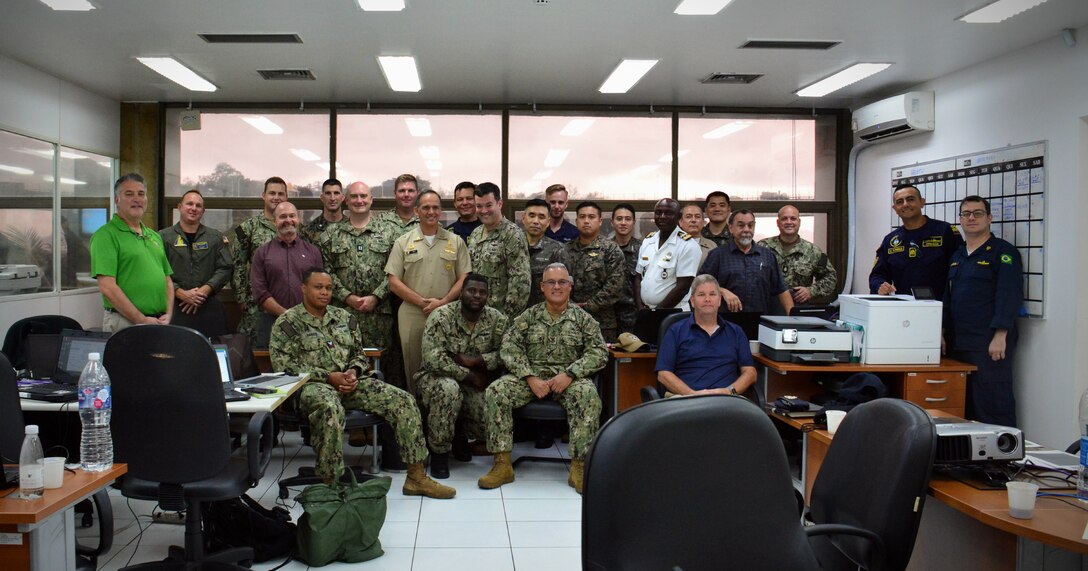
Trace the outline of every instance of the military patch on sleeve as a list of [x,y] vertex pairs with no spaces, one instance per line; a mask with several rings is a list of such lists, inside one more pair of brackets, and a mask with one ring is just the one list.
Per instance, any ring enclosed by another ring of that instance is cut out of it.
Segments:
[[1001,254],[1000,259],[1001,263],[1011,265],[1013,262],[1012,256],[1009,254]]

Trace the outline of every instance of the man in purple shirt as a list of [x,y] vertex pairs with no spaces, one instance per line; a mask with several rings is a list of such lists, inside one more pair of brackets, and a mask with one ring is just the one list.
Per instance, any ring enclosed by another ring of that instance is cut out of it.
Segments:
[[287,201],[276,206],[273,217],[278,236],[254,251],[250,273],[250,280],[254,303],[262,310],[258,328],[256,346],[260,348],[267,347],[272,325],[278,316],[302,301],[301,285],[303,273],[309,269],[323,266],[322,257],[317,247],[299,238],[298,232],[299,220],[296,207]]

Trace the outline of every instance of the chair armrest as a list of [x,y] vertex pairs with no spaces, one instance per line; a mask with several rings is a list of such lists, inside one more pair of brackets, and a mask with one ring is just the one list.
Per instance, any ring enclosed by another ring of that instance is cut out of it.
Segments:
[[273,420],[270,414],[266,412],[260,412],[252,415],[247,428],[247,456],[250,478],[254,484],[262,478],[265,470],[271,459],[274,435],[273,430]]
[[114,536],[114,526],[112,505],[108,493],[108,487],[99,490],[90,497],[98,514],[99,530],[99,538],[98,545],[94,548],[87,547],[77,543],[76,550],[78,554],[94,559],[107,552],[112,548]]
[[845,524],[820,524],[804,527],[805,532],[808,537],[824,535],[851,535],[869,540],[872,546],[871,561],[863,562],[853,561],[865,569],[879,569],[883,567],[885,547],[880,536],[871,530]]
[[648,385],[641,388],[640,391],[641,399],[643,403],[662,399],[661,395],[658,391],[656,387]]

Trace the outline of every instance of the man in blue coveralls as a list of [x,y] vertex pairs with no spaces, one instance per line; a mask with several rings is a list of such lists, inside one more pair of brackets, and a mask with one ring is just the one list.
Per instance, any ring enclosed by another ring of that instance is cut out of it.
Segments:
[[973,194],[962,200],[959,207],[961,228],[966,242],[953,254],[948,271],[948,287],[944,295],[944,336],[942,344],[952,358],[978,366],[978,371],[972,374],[967,385],[966,415],[969,419],[1006,426],[1016,426],[1015,402],[1012,389],[1012,358],[1017,340],[1016,319],[1023,303],[1023,273],[1020,254],[1012,244],[995,236],[989,231],[992,220],[989,201]]
[[932,219],[922,213],[926,202],[918,189],[912,186],[900,186],[893,194],[893,208],[904,223],[885,237],[876,252],[876,259],[869,277],[870,293],[885,295],[898,293],[911,295],[913,288],[920,286],[932,288],[935,299],[941,299],[944,294],[949,258],[964,243],[956,228],[944,221]]

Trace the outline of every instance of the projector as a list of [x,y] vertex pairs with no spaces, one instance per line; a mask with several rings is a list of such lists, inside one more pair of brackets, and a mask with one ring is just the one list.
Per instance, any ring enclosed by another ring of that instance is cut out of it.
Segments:
[[937,447],[935,464],[964,464],[1022,460],[1024,456],[1024,441],[1022,431],[1016,428],[950,418],[934,418],[937,436]]

